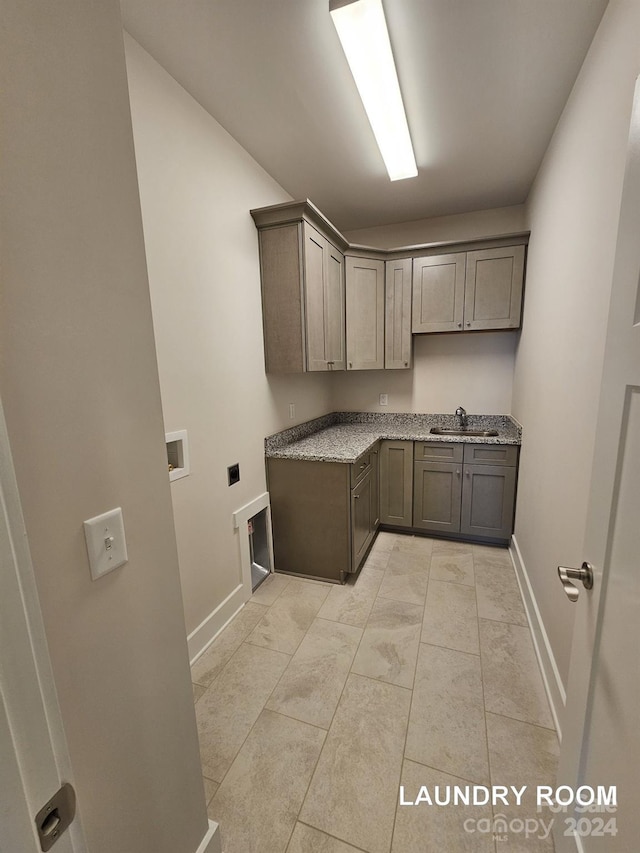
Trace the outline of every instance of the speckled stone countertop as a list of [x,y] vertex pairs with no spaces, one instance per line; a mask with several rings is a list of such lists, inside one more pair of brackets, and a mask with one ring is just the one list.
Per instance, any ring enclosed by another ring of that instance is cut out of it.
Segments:
[[407,440],[453,443],[469,443],[521,445],[522,428],[510,415],[469,415],[467,428],[471,430],[497,430],[499,435],[490,437],[466,436],[440,436],[429,433],[432,427],[455,428],[459,426],[457,418],[452,414],[364,413],[350,412],[334,412],[265,438],[265,455],[269,458],[281,458],[301,460],[351,463],[368,450],[380,439]]

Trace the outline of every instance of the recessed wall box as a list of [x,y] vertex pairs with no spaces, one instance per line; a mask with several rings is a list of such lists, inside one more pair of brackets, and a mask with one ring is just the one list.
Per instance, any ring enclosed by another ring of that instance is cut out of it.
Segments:
[[237,463],[228,467],[228,485],[230,486],[240,481],[240,476],[239,463]]
[[173,431],[175,432],[166,433],[165,438],[166,442],[169,477],[171,481],[187,476],[190,472],[190,467],[188,437],[186,430]]

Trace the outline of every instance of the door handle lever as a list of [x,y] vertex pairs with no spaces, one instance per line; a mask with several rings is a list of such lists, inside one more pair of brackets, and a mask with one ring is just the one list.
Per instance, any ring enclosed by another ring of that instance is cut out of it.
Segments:
[[573,581],[581,581],[583,585],[586,589],[592,589],[593,585],[594,575],[593,565],[585,561],[580,569],[558,566],[557,571],[565,592],[570,601],[575,603],[578,599],[579,595],[579,589],[574,585]]

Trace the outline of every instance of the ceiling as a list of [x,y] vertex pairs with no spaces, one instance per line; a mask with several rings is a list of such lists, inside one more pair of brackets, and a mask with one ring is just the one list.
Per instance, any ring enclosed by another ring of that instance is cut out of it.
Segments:
[[608,0],[385,0],[385,10],[419,170],[419,177],[390,183],[328,12],[329,0],[121,0],[125,29],[295,198],[310,198],[339,229],[345,231],[377,225],[523,203]]

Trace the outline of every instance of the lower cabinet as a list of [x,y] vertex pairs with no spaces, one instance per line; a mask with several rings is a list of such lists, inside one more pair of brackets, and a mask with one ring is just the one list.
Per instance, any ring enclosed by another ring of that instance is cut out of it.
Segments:
[[372,543],[378,524],[379,455],[377,445],[352,464],[281,459],[267,459],[268,486],[270,495],[275,570],[307,577],[344,582],[348,574],[358,570]]
[[[381,446],[381,524],[481,540],[508,541],[513,529],[517,470],[518,448],[514,446],[425,442],[400,442],[382,441]],[[412,478],[408,475],[407,458],[412,458]],[[412,479],[412,485],[407,491],[407,485]]]
[[379,502],[380,524],[391,525],[401,527],[412,527],[413,487],[413,441],[381,440],[380,445],[380,497]]

